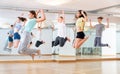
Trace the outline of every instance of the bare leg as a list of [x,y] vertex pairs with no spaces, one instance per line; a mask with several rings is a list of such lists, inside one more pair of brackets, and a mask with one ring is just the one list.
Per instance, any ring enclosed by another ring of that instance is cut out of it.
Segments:
[[73,47],[76,48],[78,44],[81,40],[82,39],[76,38],[74,42]]
[[32,46],[32,42],[30,42],[27,47],[28,48],[30,48]]
[[14,48],[17,48],[19,44],[20,40],[15,40],[14,43]]
[[[40,59],[40,50],[36,50],[38,51],[36,52]],[[32,60],[34,61],[35,54],[31,54]]]
[[80,48],[83,43],[89,38],[87,37],[85,37],[85,38],[78,42],[78,44],[76,48]]
[[66,37],[68,42],[72,41],[70,39],[70,38]]
[[34,60],[35,54],[33,54],[31,55],[33,62]]
[[9,42],[8,46],[9,46],[10,49],[13,45],[13,42]]
[[74,47],[76,49],[80,48],[80,46],[89,38],[87,37],[83,39],[76,38],[74,44],[73,48]]
[[33,44],[28,44],[27,48],[28,47],[29,49],[32,45]]
[[37,55],[40,55],[40,50],[37,50]]

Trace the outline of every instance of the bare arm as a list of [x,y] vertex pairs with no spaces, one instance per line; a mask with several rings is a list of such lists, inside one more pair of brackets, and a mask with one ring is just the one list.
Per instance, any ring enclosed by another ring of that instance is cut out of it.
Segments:
[[107,25],[104,26],[107,28],[109,28],[109,18],[107,18]]
[[57,17],[58,19],[61,15],[61,12],[58,12],[58,17]]
[[65,14],[63,10],[62,11],[58,13],[58,19],[61,15],[63,18],[63,22],[65,22]]
[[36,20],[37,22],[41,22],[45,20],[46,20],[46,18],[43,10],[42,9],[38,11],[41,13],[41,18],[37,18]]
[[94,28],[96,27],[92,25],[91,18],[90,20],[90,28]]
[[63,10],[62,12],[63,22],[65,22],[65,14]]
[[82,15],[84,16],[84,20],[85,22],[88,21],[88,17],[84,14],[84,11],[82,11]]
[[55,28],[54,24],[51,25],[52,31],[56,30],[55,29]]
[[[39,10],[36,11],[36,16],[38,16],[39,12],[41,11]],[[37,18],[38,18],[39,17],[37,17]]]
[[16,22],[12,25],[15,26],[17,22],[18,21],[14,21]]
[[42,26],[41,28],[42,22],[39,22],[37,26],[38,30],[40,30],[41,32]]

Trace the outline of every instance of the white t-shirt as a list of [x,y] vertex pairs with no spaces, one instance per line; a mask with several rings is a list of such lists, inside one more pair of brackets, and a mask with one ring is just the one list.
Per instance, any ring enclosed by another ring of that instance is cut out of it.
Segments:
[[39,30],[37,30],[37,35],[36,33],[37,40],[41,40],[41,31]]
[[57,36],[65,38],[66,36],[66,27],[65,23],[60,23],[58,22],[55,26],[56,29],[57,27]]

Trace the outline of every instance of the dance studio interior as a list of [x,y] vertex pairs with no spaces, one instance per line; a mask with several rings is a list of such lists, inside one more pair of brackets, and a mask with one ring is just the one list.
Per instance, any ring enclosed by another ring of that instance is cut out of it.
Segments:
[[120,74],[120,0],[0,0],[0,74]]

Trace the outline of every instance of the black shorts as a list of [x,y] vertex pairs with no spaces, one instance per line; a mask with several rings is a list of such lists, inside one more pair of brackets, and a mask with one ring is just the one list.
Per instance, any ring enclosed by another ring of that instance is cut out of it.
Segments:
[[84,39],[85,35],[84,32],[77,32],[77,34],[76,38]]

